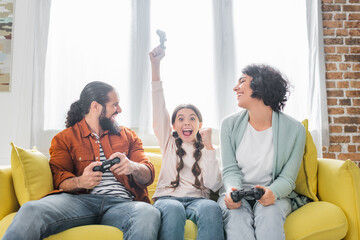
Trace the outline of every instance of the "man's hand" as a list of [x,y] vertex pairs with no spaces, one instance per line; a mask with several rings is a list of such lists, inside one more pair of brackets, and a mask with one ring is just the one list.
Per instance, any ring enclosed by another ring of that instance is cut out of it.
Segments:
[[201,136],[203,143],[206,149],[210,150],[214,150],[214,148],[212,144],[212,140],[211,137],[212,133],[212,129],[210,128],[203,128],[199,130],[199,132]]
[[120,158],[120,162],[116,164],[113,165],[110,169],[114,174],[121,175],[129,175],[133,173],[137,168],[136,163],[133,163],[135,162],[129,160],[125,154],[117,152],[117,153],[112,154],[110,157],[110,159],[115,159],[113,158],[118,157]]
[[269,188],[258,185],[256,185],[255,188],[262,188],[264,191],[264,195],[257,201],[264,206],[266,206],[274,204],[276,199],[274,194]]
[[99,161],[95,161],[97,162],[93,162],[90,164],[84,169],[83,173],[79,178],[79,188],[91,189],[98,185],[100,182],[102,178],[102,172],[96,171],[94,173],[93,169],[95,166],[99,166],[103,163]]
[[[230,193],[226,193],[225,198],[224,197],[225,204],[228,209],[238,209],[241,205],[241,201],[237,202],[234,202],[231,197],[231,193],[229,192]],[[232,188],[232,191],[236,191],[238,189]]]

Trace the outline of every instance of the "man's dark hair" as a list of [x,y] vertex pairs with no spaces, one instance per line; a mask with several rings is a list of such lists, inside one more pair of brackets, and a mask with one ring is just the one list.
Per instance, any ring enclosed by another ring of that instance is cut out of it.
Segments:
[[108,94],[109,92],[115,90],[112,86],[106,83],[98,81],[94,81],[87,84],[82,91],[80,95],[80,99],[71,104],[70,109],[67,114],[66,121],[66,129],[72,126],[83,119],[83,118],[89,111],[91,103],[95,101],[105,107],[105,104],[109,101]]
[[250,86],[253,91],[251,97],[263,100],[264,104],[271,107],[273,111],[277,112],[282,111],[288,98],[289,93],[289,83],[285,76],[278,70],[270,66],[266,65],[251,64],[242,69],[242,73],[252,77],[253,78],[250,84]]

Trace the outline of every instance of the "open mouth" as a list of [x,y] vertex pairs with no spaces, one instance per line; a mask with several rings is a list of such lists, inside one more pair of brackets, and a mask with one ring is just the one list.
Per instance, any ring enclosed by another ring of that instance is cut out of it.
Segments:
[[184,136],[188,136],[187,137],[192,135],[193,131],[194,130],[188,129],[184,129],[182,133],[183,133]]

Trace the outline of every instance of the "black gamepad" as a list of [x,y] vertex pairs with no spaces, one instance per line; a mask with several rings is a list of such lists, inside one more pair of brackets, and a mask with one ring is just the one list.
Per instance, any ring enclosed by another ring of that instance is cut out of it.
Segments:
[[231,192],[231,197],[233,201],[233,202],[237,202],[241,201],[242,198],[244,198],[248,200],[254,200],[254,199],[258,200],[263,196],[264,192],[265,191],[261,188],[253,188],[249,190],[238,190]]
[[120,158],[117,157],[113,159],[106,160],[101,164],[103,165],[97,166],[96,165],[93,169],[93,171],[101,171],[103,174],[107,169],[111,168],[114,164],[116,164],[120,162]]

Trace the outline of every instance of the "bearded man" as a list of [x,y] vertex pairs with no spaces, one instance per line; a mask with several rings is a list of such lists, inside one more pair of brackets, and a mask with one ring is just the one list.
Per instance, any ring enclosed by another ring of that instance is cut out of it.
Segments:
[[[72,104],[66,118],[66,129],[58,133],[52,140],[50,150],[50,163],[55,191],[36,201],[31,201],[24,204],[14,218],[3,238],[4,240],[13,239],[42,239],[46,237],[73,227],[91,224],[102,224],[117,227],[124,233],[124,239],[156,239],[160,223],[160,212],[149,203],[149,199],[146,189],[154,180],[154,167],[144,153],[142,142],[133,131],[116,123],[115,118],[121,111],[118,94],[112,86],[103,82],[96,81],[87,84],[81,93],[80,99]],[[119,158],[120,162],[113,165],[106,171],[94,171],[94,167],[100,166],[105,160]]]

